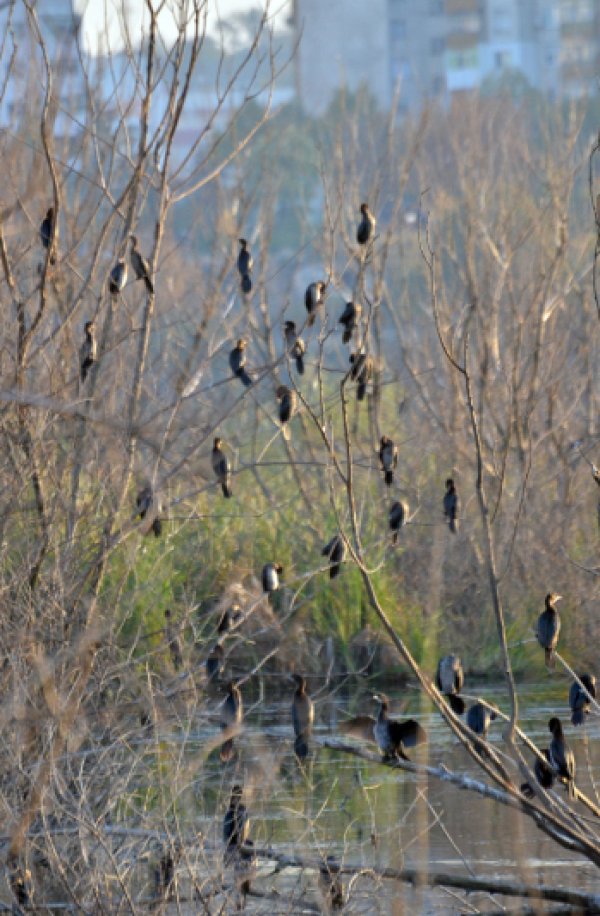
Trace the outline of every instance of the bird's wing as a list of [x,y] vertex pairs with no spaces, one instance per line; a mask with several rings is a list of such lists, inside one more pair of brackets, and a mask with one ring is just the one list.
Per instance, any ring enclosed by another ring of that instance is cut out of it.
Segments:
[[414,719],[409,719],[403,722],[398,722],[397,724],[401,730],[401,738],[402,744],[406,747],[414,747],[426,743],[427,739],[426,733],[422,726]]
[[373,717],[366,715],[361,715],[350,719],[346,720],[338,724],[338,729],[340,733],[346,735],[375,743],[374,730],[376,721]]

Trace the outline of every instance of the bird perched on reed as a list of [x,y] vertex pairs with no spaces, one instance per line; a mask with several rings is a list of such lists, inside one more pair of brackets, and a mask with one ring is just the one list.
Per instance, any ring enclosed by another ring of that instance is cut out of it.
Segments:
[[305,292],[305,306],[308,316],[307,326],[312,326],[316,318],[317,309],[324,304],[325,298],[326,283],[323,281],[317,281],[309,284]]
[[183,664],[183,649],[181,639],[177,627],[173,622],[171,609],[165,609],[165,635],[169,650],[172,663],[175,671],[179,671]]
[[230,353],[229,358],[229,362],[232,374],[241,380],[245,387],[250,387],[252,384],[252,380],[245,368],[246,364],[246,355],[247,343],[245,339],[239,338],[235,347]]
[[215,437],[211,456],[212,466],[215,475],[221,486],[223,494],[225,498],[231,498],[232,494],[231,483],[231,468],[229,459],[222,447],[223,443],[221,437]]
[[556,717],[552,717],[548,723],[548,727],[553,737],[548,750],[550,764],[558,775],[566,780],[569,795],[572,799],[575,794],[575,786],[574,782],[576,773],[576,768],[575,757],[571,749],[564,739],[563,729],[560,720]]
[[458,533],[459,498],[453,478],[448,478],[445,483],[446,491],[443,500],[443,507],[444,517],[447,519],[449,528],[452,533]]
[[228,633],[231,629],[239,624],[243,620],[244,616],[243,612],[239,604],[233,603],[231,607],[225,609],[220,618],[217,628],[217,632],[220,634]]
[[269,597],[269,601],[272,601],[271,595],[278,590],[280,585],[279,578],[283,571],[282,564],[270,562],[264,565],[262,571],[262,584],[263,590]]
[[87,321],[84,326],[84,340],[80,348],[79,356],[80,366],[80,376],[82,384],[85,382],[89,371],[96,361],[97,347],[94,332],[94,325],[93,321]]
[[55,244],[58,238],[58,233],[55,218],[55,211],[53,206],[48,208],[45,216],[40,225],[40,238],[43,248],[47,250],[50,249],[50,254],[49,263],[53,266],[56,262],[56,257],[54,252]]
[[390,506],[388,517],[389,527],[392,532],[392,544],[397,544],[399,531],[406,523],[409,513],[409,509],[408,504],[404,501],[400,500],[395,502]]
[[[536,778],[542,788],[547,789],[553,786],[555,777],[553,769],[550,765],[549,749],[544,749],[542,752],[545,758],[546,762],[542,761],[539,757],[535,757],[534,770]],[[521,790],[526,797],[531,798],[535,797],[535,792],[529,783],[526,782],[520,785]]]
[[384,475],[385,482],[388,487],[392,485],[394,477],[394,471],[397,465],[398,457],[398,450],[393,441],[388,437],[384,435],[380,441],[379,458]]
[[545,651],[545,663],[548,668],[555,668],[555,650],[558,643],[561,625],[560,617],[555,605],[563,597],[555,593],[548,593],[545,598],[545,609],[540,615],[537,622],[536,634],[539,644]]
[[240,275],[241,290],[246,295],[250,293],[252,289],[252,282],[251,275],[253,267],[253,258],[249,249],[247,240],[243,238],[238,239],[240,247],[237,262],[237,268]]
[[495,712],[489,709],[481,703],[478,702],[469,707],[467,713],[466,724],[474,733],[486,740],[491,722],[495,720],[497,716]]
[[116,262],[111,271],[109,278],[109,290],[112,296],[115,297],[121,292],[125,285],[127,280],[128,272],[126,261],[122,258]]
[[351,301],[346,303],[345,308],[338,322],[344,326],[342,341],[345,344],[349,343],[355,330],[358,328],[362,310],[362,306]]
[[[222,731],[230,734],[238,731],[243,719],[243,703],[241,691],[231,680],[227,685],[227,694],[223,706],[223,715],[221,723],[221,727]],[[231,735],[223,742],[220,752],[220,758],[222,762],[230,761],[234,755],[234,739]]]
[[137,513],[142,520],[154,513],[154,517],[151,526],[145,533],[150,533],[150,530],[158,538],[162,532],[162,523],[158,515],[160,511],[160,503],[155,501],[153,490],[150,485],[146,485],[138,494],[136,498],[136,503]]
[[346,550],[344,542],[340,534],[336,534],[325,546],[321,552],[322,556],[328,556],[330,564],[329,574],[331,579],[336,578],[340,572],[341,564],[345,557]]
[[389,708],[389,700],[385,694],[374,695],[374,700],[379,703],[379,710],[374,729],[374,736],[384,759],[400,758],[406,760],[410,759],[406,753],[406,748],[411,748],[425,743],[427,739],[426,732],[416,720],[412,719],[401,721],[389,718],[388,712]]
[[446,696],[453,711],[458,715],[462,715],[465,710],[465,704],[463,699],[459,695],[464,683],[464,673],[459,655],[449,654],[440,659],[438,663],[436,675],[436,684],[441,693]]
[[368,244],[372,239],[374,235],[376,224],[376,220],[371,212],[367,203],[362,203],[360,207],[361,217],[357,230],[356,238],[359,245],[363,246]]
[[250,821],[246,807],[242,802],[243,790],[241,786],[236,784],[232,788],[229,806],[223,821],[223,840],[225,848],[224,857],[224,864],[228,865],[233,863],[240,849],[248,840],[250,828]]
[[362,401],[366,395],[368,383],[371,379],[373,370],[373,362],[371,357],[364,353],[351,353],[349,359],[351,365],[350,376],[351,380],[357,381],[357,400]]
[[278,414],[283,434],[286,439],[290,439],[290,433],[287,425],[295,413],[297,406],[297,397],[295,391],[284,385],[279,385],[276,391],[276,396],[279,402],[279,409]]
[[154,288],[150,276],[150,268],[149,263],[141,253],[138,247],[138,241],[136,235],[130,235],[130,242],[131,247],[130,252],[130,260],[137,280],[143,280],[145,284],[146,288],[149,293],[154,293]]
[[581,725],[590,711],[591,705],[590,697],[596,700],[596,679],[594,675],[586,673],[579,676],[580,683],[574,681],[570,688],[569,697],[569,703],[572,713],[571,721],[574,726]]
[[292,678],[296,685],[291,710],[293,727],[295,736],[294,749],[296,756],[302,760],[308,756],[309,750],[309,743],[312,733],[314,718],[314,705],[306,689],[306,679],[301,675],[293,673]]
[[284,328],[284,332],[286,347],[289,354],[295,361],[297,371],[300,375],[304,375],[304,364],[305,344],[301,337],[298,336],[295,323],[294,321],[286,320]]

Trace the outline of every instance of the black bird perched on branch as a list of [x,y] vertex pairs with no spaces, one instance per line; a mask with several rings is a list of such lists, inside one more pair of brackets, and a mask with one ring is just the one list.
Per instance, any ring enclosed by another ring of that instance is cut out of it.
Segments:
[[337,534],[325,545],[321,552],[323,556],[328,556],[331,565],[329,571],[330,579],[336,578],[340,571],[340,565],[343,561],[345,557],[345,545],[341,535]]
[[446,491],[443,500],[443,506],[444,516],[448,521],[449,530],[453,533],[458,533],[458,527],[459,500],[453,478],[448,478],[445,483]]
[[269,601],[271,601],[271,594],[279,589],[279,577],[283,571],[283,567],[278,563],[269,562],[264,565],[262,571],[262,583],[263,591],[269,595]]
[[276,391],[276,396],[279,402],[279,420],[281,424],[284,437],[289,440],[290,434],[287,425],[296,411],[297,403],[297,397],[295,391],[284,385],[279,385]]
[[466,723],[469,728],[476,734],[486,739],[491,722],[497,718],[496,713],[489,709],[481,703],[477,702],[470,707],[467,712]]
[[230,462],[228,457],[222,448],[222,441],[220,437],[215,437],[211,457],[213,470],[221,486],[224,497],[229,499],[232,495],[231,482],[231,469]]
[[304,361],[305,345],[303,339],[297,335],[295,321],[287,320],[284,327],[284,332],[286,347],[289,354],[295,361],[297,370],[300,375],[304,375]]
[[233,626],[238,624],[243,619],[244,615],[240,606],[236,602],[229,608],[225,609],[219,621],[217,628],[217,632],[220,634],[226,634]]
[[342,882],[336,864],[335,856],[329,855],[326,860],[320,864],[320,870],[319,883],[321,891],[325,900],[326,911],[342,909],[344,905],[344,895]]
[[237,341],[236,347],[230,352],[229,359],[229,363],[233,374],[243,382],[244,386],[249,387],[252,385],[252,380],[245,368],[246,364],[246,355],[247,341],[242,338]]
[[351,301],[346,303],[345,308],[338,322],[343,325],[344,329],[342,341],[345,345],[350,342],[352,337],[353,332],[357,329],[363,307],[359,304]]
[[143,279],[148,293],[154,293],[154,288],[150,276],[150,269],[149,262],[143,256],[137,247],[138,241],[136,235],[130,235],[130,242],[131,246],[130,255],[130,260],[137,279]]
[[[572,711],[572,724],[575,726],[583,724],[585,716],[589,714],[591,706],[591,702],[587,694],[596,700],[596,679],[594,675],[585,673],[579,676],[580,685],[577,681],[574,681],[570,688],[569,697],[569,704]],[[586,688],[583,690],[581,685]]]
[[294,750],[297,757],[302,760],[308,756],[309,750],[309,741],[311,737],[314,718],[314,706],[312,700],[306,690],[306,681],[304,677],[298,674],[293,674],[292,678],[296,685],[292,706],[292,721],[295,737]]
[[357,241],[359,245],[366,245],[373,237],[376,225],[376,220],[371,212],[367,203],[361,203],[360,210],[362,216],[357,229]]
[[[545,789],[551,788],[554,783],[554,772],[549,764],[550,760],[548,748],[542,751],[546,759],[547,763],[536,757],[534,765],[534,773],[539,784]],[[535,793],[530,784],[525,781],[520,788],[524,795],[529,798],[533,798]]]
[[366,395],[368,383],[372,376],[373,366],[373,362],[371,357],[364,353],[351,353],[349,360],[351,365],[350,378],[357,382],[357,400],[362,401]]
[[561,721],[556,717],[552,717],[548,723],[548,727],[553,737],[549,747],[549,761],[556,773],[567,781],[568,792],[570,797],[574,797],[574,783],[576,771],[575,758],[573,752],[565,741]]
[[[243,715],[243,704],[241,692],[231,680],[227,686],[227,695],[223,707],[223,717],[221,725],[222,731],[229,732],[237,730],[242,723]],[[228,737],[221,746],[220,755],[220,759],[224,762],[230,761],[234,755],[234,741],[233,737]]]
[[405,749],[417,746],[426,742],[427,738],[425,731],[415,719],[409,719],[402,722],[388,718],[389,700],[384,694],[374,695],[374,700],[380,704],[379,712],[374,727],[374,736],[385,760],[397,757],[406,760],[410,759],[407,755]]
[[388,516],[389,527],[392,532],[392,544],[397,544],[399,531],[405,524],[407,520],[409,512],[408,504],[404,501],[400,500],[401,501],[396,501],[391,505]]
[[176,628],[173,625],[171,609],[165,609],[165,634],[173,666],[176,671],[180,670],[183,664],[183,653],[181,640]]
[[109,278],[109,290],[112,296],[115,297],[121,292],[125,285],[127,280],[128,272],[126,261],[122,257],[112,268]]
[[80,359],[80,374],[81,382],[84,383],[87,377],[89,371],[95,362],[96,358],[97,348],[94,333],[94,323],[91,321],[87,321],[84,326],[84,340],[81,346],[79,355]]
[[394,469],[396,468],[398,459],[398,449],[390,438],[384,435],[380,441],[379,457],[382,469],[384,473],[384,479],[387,486],[392,486],[394,475]]
[[224,861],[226,865],[231,864],[242,846],[247,843],[250,829],[250,821],[246,807],[242,802],[243,790],[240,785],[233,785],[229,806],[223,821],[223,841],[225,846]]
[[[40,226],[40,238],[42,245],[45,249],[50,249],[55,239],[58,235],[55,222],[55,211],[53,206],[49,207],[43,220]],[[49,262],[53,266],[56,262],[55,252],[51,251]]]
[[246,239],[240,238],[239,240],[240,250],[238,255],[237,266],[241,281],[241,289],[244,294],[249,294],[252,289],[252,282],[251,275],[253,267],[253,258],[248,248],[248,243]]
[[459,655],[449,654],[439,659],[436,675],[436,684],[439,690],[446,696],[453,711],[458,715],[462,715],[465,710],[465,704],[463,699],[459,695],[464,683],[464,673]]
[[555,668],[555,651],[558,641],[561,625],[560,617],[554,605],[561,599],[560,595],[553,593],[548,593],[545,599],[545,609],[540,615],[538,619],[536,633],[539,644],[545,649],[545,661],[548,668]]
[[[154,495],[151,485],[146,485],[138,494],[136,498],[136,506],[140,519],[145,519],[148,514],[155,508],[154,503]],[[157,513],[153,520],[150,529],[144,533],[153,532],[156,538],[160,536],[162,532],[162,523],[158,515],[158,511],[160,511],[160,505],[156,505],[156,511]]]
[[309,284],[305,292],[305,305],[308,315],[308,326],[312,326],[316,318],[317,310],[320,306],[324,304],[324,297],[326,286],[325,281],[317,281]]

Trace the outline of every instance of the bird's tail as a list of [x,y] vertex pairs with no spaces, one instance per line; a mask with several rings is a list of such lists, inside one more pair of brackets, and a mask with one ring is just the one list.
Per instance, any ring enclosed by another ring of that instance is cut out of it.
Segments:
[[465,705],[464,701],[460,696],[454,695],[447,695],[447,699],[451,708],[456,715],[462,715],[465,710]]
[[393,483],[393,470],[386,470],[385,473],[385,482],[388,487],[392,485]]
[[584,713],[584,709],[580,708],[573,711],[572,717],[571,721],[574,726],[583,725],[585,716]]
[[352,334],[352,329],[350,328],[346,328],[343,333],[343,337],[342,340],[344,344],[348,344],[351,340]]
[[304,360],[302,355],[301,354],[296,357],[296,367],[299,374],[302,375],[304,374]]
[[222,745],[220,751],[220,758],[222,762],[227,762],[231,761],[234,757],[235,752],[233,739],[227,739]]
[[364,400],[367,390],[367,386],[365,382],[359,382],[357,389],[357,400],[360,401]]
[[155,293],[154,292],[154,288],[152,282],[148,276],[144,276],[144,279],[147,291],[151,294]]
[[158,517],[154,519],[151,528],[151,530],[157,539],[162,535],[162,522]]
[[312,327],[315,321],[316,317],[316,311],[311,311],[308,316],[307,325],[308,327]]
[[339,574],[340,570],[340,566],[339,564],[335,564],[335,565],[330,566],[330,572],[329,570],[330,579],[332,579],[336,578]]
[[451,517],[449,521],[449,528],[451,532],[455,534],[458,533],[458,521],[455,517]]
[[394,531],[392,535],[392,543],[393,545],[397,545],[398,541],[398,532],[396,531]]
[[221,482],[222,490],[223,494],[225,498],[231,498],[232,494],[232,491],[230,486],[227,481],[223,481]]
[[299,760],[304,760],[308,757],[309,751],[309,746],[307,741],[304,735],[300,735],[295,738],[294,746],[294,750],[295,754]]
[[286,423],[281,425],[282,434],[284,439],[289,442],[291,439],[291,433]]
[[237,376],[241,380],[245,387],[250,387],[252,384],[252,379],[244,368],[240,368],[238,371]]
[[555,668],[556,661],[555,657],[554,650],[550,648],[545,648],[545,663],[547,668],[551,669]]
[[243,293],[247,295],[251,292],[252,288],[252,282],[251,278],[249,274],[243,274],[241,281],[241,288]]

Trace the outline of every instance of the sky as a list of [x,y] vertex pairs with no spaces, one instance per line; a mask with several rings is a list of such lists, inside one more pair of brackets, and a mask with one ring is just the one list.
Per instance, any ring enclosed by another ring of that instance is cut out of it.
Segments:
[[[108,34],[111,50],[116,52],[123,48],[121,17],[123,7],[128,7],[131,39],[140,34],[146,0],[73,0],[76,11],[83,14],[82,34],[84,46],[89,53],[95,53],[99,46],[103,45]],[[226,19],[236,12],[244,12],[259,7],[264,8],[265,0],[208,0],[209,6],[208,22],[210,31],[216,31],[219,18]],[[282,28],[289,13],[290,0],[270,0],[269,8],[272,13],[274,25]],[[175,27],[172,13],[166,9],[161,22],[164,36],[167,41],[169,34],[174,34]],[[178,7],[178,0],[166,0],[166,6]]]

